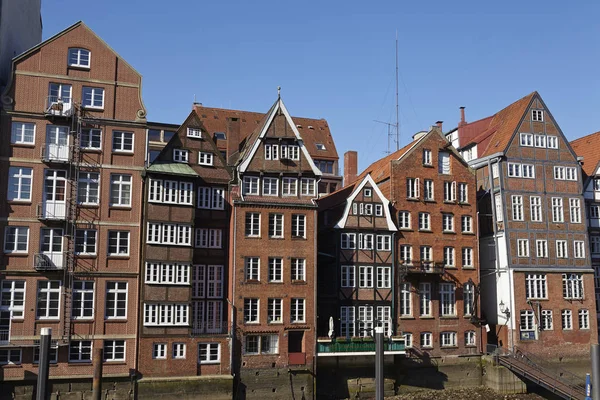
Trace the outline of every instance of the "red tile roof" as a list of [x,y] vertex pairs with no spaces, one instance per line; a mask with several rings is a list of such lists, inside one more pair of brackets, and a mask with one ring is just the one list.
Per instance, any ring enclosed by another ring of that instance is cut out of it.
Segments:
[[583,157],[583,164],[582,168],[587,176],[591,176],[595,174],[595,171],[600,161],[600,132],[596,132],[570,142],[571,147],[577,155]]
[[504,151],[508,145],[510,140],[517,129],[524,115],[535,96],[539,96],[538,92],[533,92],[528,95],[511,104],[497,113],[489,117],[470,123],[458,127],[459,141],[462,147],[472,144],[478,144],[478,157],[484,157],[499,152]]
[[[227,132],[227,118],[239,118],[240,124],[240,141],[248,137],[260,124],[266,114],[246,111],[207,107],[200,105],[194,105],[194,109],[204,126],[212,136],[216,132]],[[324,119],[314,119],[298,117],[291,117],[297,126],[299,132],[309,153],[313,158],[335,160],[339,158],[327,121]],[[216,140],[217,147],[222,150],[226,150],[226,140]],[[317,142],[325,146],[325,150],[318,150],[316,146]]]

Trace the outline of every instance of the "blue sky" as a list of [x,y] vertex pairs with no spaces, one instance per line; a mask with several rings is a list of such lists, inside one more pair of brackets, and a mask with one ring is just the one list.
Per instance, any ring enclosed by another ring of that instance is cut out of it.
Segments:
[[151,121],[180,123],[190,111],[194,97],[207,106],[266,112],[277,97],[277,86],[282,86],[282,96],[292,115],[328,119],[341,158],[346,150],[359,150],[359,169],[384,155],[387,148],[387,127],[372,120],[395,121],[395,34],[399,37],[399,61],[400,147],[415,133],[443,119],[445,131],[455,126],[459,118],[459,106],[465,106],[467,120],[472,121],[490,115],[534,90],[539,91],[567,138],[573,139],[599,130],[600,86],[598,69],[600,54],[600,2],[587,0],[566,3],[562,1],[382,1],[210,1],[106,0],[91,2],[76,0],[42,0],[44,40],[79,20],[83,20],[143,75],[143,97]]

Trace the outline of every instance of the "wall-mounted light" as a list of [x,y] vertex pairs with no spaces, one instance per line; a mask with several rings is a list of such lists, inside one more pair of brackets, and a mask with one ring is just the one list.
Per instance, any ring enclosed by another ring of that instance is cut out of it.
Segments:
[[511,313],[511,312],[508,306],[504,304],[503,300],[502,299],[499,304],[500,310],[500,312],[504,314],[507,319],[510,317]]

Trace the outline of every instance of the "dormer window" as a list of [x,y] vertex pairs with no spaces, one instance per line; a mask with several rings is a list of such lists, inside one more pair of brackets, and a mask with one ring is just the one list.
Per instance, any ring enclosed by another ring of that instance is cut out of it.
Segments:
[[174,162],[183,163],[188,163],[189,157],[188,151],[186,150],[178,149],[174,149],[173,152],[173,160]]
[[68,55],[68,65],[72,67],[85,68],[90,68],[91,55],[90,51],[85,49],[79,48],[70,48]]
[[214,139],[217,140],[226,140],[226,136],[225,132],[215,132],[214,135]]
[[324,144],[320,143],[316,143],[315,145],[316,145],[317,150],[324,150],[322,151],[326,150],[326,148]]
[[543,120],[543,110],[532,110],[532,121],[537,121],[542,122]]
[[213,154],[211,153],[203,152],[199,152],[198,160],[198,164],[201,165],[207,165],[212,166],[213,164]]
[[196,128],[187,128],[187,137],[198,138],[202,138],[202,133],[200,129]]

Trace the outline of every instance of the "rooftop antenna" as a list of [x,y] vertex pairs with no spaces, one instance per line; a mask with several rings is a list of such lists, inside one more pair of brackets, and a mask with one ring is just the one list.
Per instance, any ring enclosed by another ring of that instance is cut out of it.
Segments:
[[399,148],[399,133],[400,129],[399,118],[399,112],[398,89],[398,34],[396,30],[396,58],[395,62],[396,68],[395,78],[396,88],[396,122],[394,123],[387,122],[376,120],[373,121],[379,123],[386,125],[388,129],[388,138],[387,149],[386,154],[391,154],[391,146],[392,138],[394,133],[392,127],[395,127],[395,134],[396,152]]

